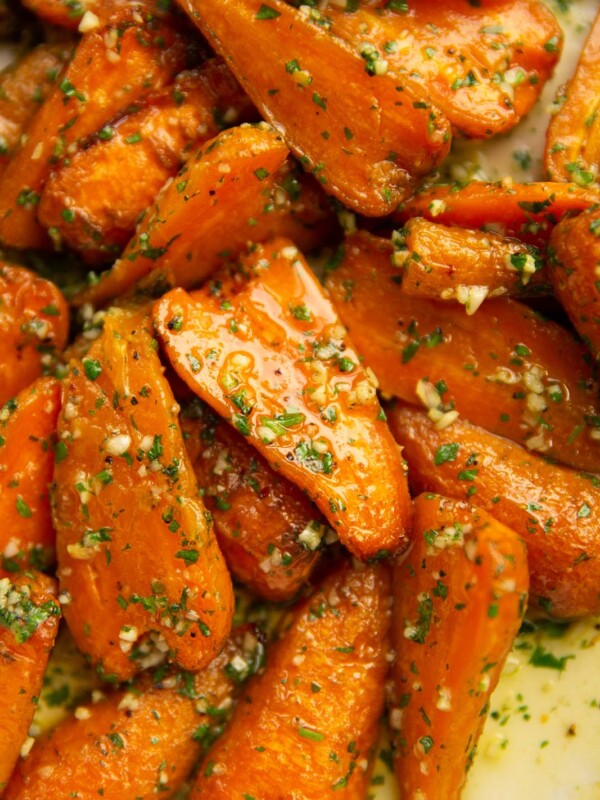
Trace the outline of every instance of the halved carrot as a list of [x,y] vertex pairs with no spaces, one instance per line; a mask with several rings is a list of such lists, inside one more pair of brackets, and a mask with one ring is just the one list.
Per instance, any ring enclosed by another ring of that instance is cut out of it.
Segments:
[[168,183],[138,227],[136,234],[122,256],[110,271],[103,273],[97,281],[74,297],[75,306],[90,302],[97,305],[125,292],[146,276],[151,288],[153,281],[186,287],[199,283],[230,258],[236,258],[250,242],[261,242],[275,235],[289,235],[302,246],[310,249],[320,241],[331,218],[331,212],[324,207],[322,197],[311,184],[300,181],[288,158],[289,152],[280,136],[263,124],[258,126],[247,125],[224,132],[193,154],[176,179]]
[[391,437],[376,396],[375,386],[350,344],[334,310],[297,248],[288,240],[280,239],[254,249],[233,279],[216,282],[190,296],[180,288],[172,291],[155,304],[155,325],[174,369],[189,387],[248,438],[273,467],[302,488],[326,516],[344,544],[359,558],[371,558],[382,550],[391,551],[406,545],[411,509],[400,453]]
[[28,747],[27,736],[42,686],[47,663],[57,634],[60,615],[60,607],[56,599],[56,583],[53,579],[35,572],[24,573],[14,579],[3,577],[0,570],[0,795],[6,786],[22,747]]
[[213,534],[210,516],[202,503],[178,424],[178,407],[160,366],[150,321],[143,312],[114,309],[105,317],[104,331],[81,362],[72,362],[70,374],[63,384],[63,405],[57,432],[65,450],[55,468],[54,516],[61,588],[70,597],[64,615],[79,648],[101,666],[104,674],[127,680],[142,668],[168,659],[189,670],[201,669],[218,653],[229,632],[234,607],[230,579]]
[[600,517],[600,483],[596,477],[557,466],[509,441],[460,420],[445,430],[438,431],[424,413],[398,404],[389,411],[391,427],[408,460],[412,487],[418,491],[434,491],[460,499],[470,499],[521,535],[528,549],[532,598],[540,610],[554,617],[571,618],[600,612],[600,540],[598,536],[598,521]]
[[0,405],[5,403],[41,375],[45,369],[51,369],[56,355],[64,348],[67,340],[69,324],[68,307],[60,291],[53,283],[38,276],[30,270],[0,261]]
[[314,798],[334,797],[355,800],[365,798],[369,782],[369,763],[379,735],[379,719],[383,706],[389,642],[390,610],[390,579],[387,567],[382,564],[358,568],[343,563],[305,600],[292,610],[280,631],[280,639],[267,655],[267,668],[249,683],[228,727],[206,757],[191,795],[193,799],[227,800],[253,797],[262,800],[278,800],[283,797]]
[[396,746],[395,768],[403,797],[454,800],[460,797],[489,707],[489,701],[525,612],[529,582],[526,551],[517,534],[478,508],[437,495],[426,494],[415,498],[415,542],[408,559],[394,569],[394,592],[393,637],[396,660],[394,665],[395,705],[390,714]]
[[487,301],[474,317],[468,317],[460,307],[405,296],[398,284],[402,274],[391,264],[392,244],[387,241],[361,233],[347,238],[342,263],[330,272],[327,284],[341,317],[366,364],[374,370],[383,392],[413,403],[422,401],[440,427],[452,421],[458,414],[483,427],[578,468],[596,470],[600,461],[600,406],[588,352],[562,327],[541,317],[526,306],[506,298]]
[[256,668],[261,647],[250,629],[240,629],[232,634],[221,653],[200,673],[163,673],[153,678],[143,677],[128,687],[109,694],[99,701],[78,707],[74,714],[36,742],[28,755],[19,761],[3,797],[7,800],[48,800],[76,795],[83,800],[91,800],[100,796],[106,800],[122,800],[126,797],[148,800],[157,796],[170,797],[180,788],[202,751],[220,731],[245,680]]
[[74,57],[55,88],[29,126],[26,139],[0,178],[0,241],[6,246],[21,248],[47,247],[50,242],[36,217],[41,192],[53,167],[69,154],[69,149],[100,129],[113,117],[149,92],[169,83],[184,66],[189,55],[189,41],[173,25],[153,16],[143,17],[131,6],[127,6],[106,25],[86,34],[77,47]]
[[123,117],[101,133],[94,144],[78,152],[63,166],[52,174],[41,197],[38,215],[41,223],[65,244],[81,252],[88,262],[112,261],[118,255],[134,233],[140,215],[152,202],[167,180],[174,176],[190,155],[192,147],[217,135],[221,128],[254,115],[250,102],[221,59],[209,59],[197,70],[180,73],[174,84],[164,88],[143,108]]
[[449,123],[427,99],[415,94],[408,83],[388,74],[370,74],[367,63],[341,39],[330,31],[326,15],[314,9],[305,14],[280,0],[263,3],[258,0],[182,0],[182,6],[229,65],[265,118],[280,132],[307,169],[315,174],[326,191],[357,211],[368,216],[384,216],[415,189],[419,178],[435,167],[448,153],[451,136]]
[[54,562],[55,533],[52,525],[48,487],[51,483],[55,456],[59,460],[62,451],[60,443],[54,445],[54,437],[60,406],[60,386],[54,378],[40,378],[10,401],[0,411],[0,517],[3,521],[0,536],[0,556],[2,567],[6,572],[16,572],[30,564],[42,570]]
[[589,348],[596,361],[600,356],[600,211],[595,208],[572,219],[567,217],[554,229],[549,245],[549,274],[556,294],[568,313],[575,327]]
[[318,510],[299,489],[272,469],[264,458],[245,440],[244,436],[231,428],[206,405],[196,400],[185,406],[181,422],[186,446],[199,484],[204,491],[203,499],[212,516],[218,541],[229,568],[234,576],[260,596],[273,601],[290,600],[308,579],[320,556],[320,549],[327,530]]
[[547,132],[544,165],[548,179],[559,181],[574,181],[583,186],[594,183],[600,163],[600,121],[598,115],[600,108],[598,93],[598,71],[600,67],[600,15],[598,14],[582,49],[573,78],[558,91],[556,113],[551,116]]
[[165,10],[169,9],[171,3],[158,0],[23,0],[23,5],[37,15],[45,22],[85,33],[108,21],[122,9],[129,7],[140,14],[149,15],[165,14]]

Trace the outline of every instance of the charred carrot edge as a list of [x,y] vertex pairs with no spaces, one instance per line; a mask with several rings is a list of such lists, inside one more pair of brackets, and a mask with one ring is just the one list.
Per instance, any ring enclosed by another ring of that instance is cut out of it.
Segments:
[[393,668],[396,698],[390,715],[396,747],[395,769],[403,796],[458,800],[475,754],[492,694],[525,612],[529,582],[526,551],[517,534],[478,508],[437,495],[423,494],[415,499],[414,545],[408,558],[394,569],[393,637],[396,660]]

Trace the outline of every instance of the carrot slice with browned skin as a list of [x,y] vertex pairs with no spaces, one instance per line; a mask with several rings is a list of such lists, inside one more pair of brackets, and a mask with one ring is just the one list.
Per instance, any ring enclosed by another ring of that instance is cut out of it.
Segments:
[[210,517],[201,500],[177,421],[178,408],[161,368],[152,337],[151,321],[144,313],[114,309],[105,318],[104,331],[82,362],[72,362],[70,376],[63,382],[63,405],[57,433],[66,450],[55,468],[54,514],[61,588],[70,598],[64,614],[79,648],[101,666],[105,674],[127,679],[143,667],[168,658],[187,670],[201,669],[218,653],[230,629],[234,601],[230,579],[213,534]]
[[551,116],[547,132],[544,165],[548,179],[558,181],[574,181],[584,186],[594,183],[600,163],[600,121],[598,117],[600,106],[598,87],[598,72],[600,68],[600,16],[598,14],[585,43],[573,77],[559,92],[556,102],[556,113]]
[[411,511],[401,457],[386,426],[376,395],[375,386],[346,337],[334,309],[298,250],[287,240],[278,240],[254,249],[236,276],[241,283],[221,281],[221,291],[210,286],[191,295],[176,288],[155,305],[155,324],[173,367],[190,388],[240,431],[276,469],[303,489],[330,521],[342,542],[359,558],[369,558],[384,550],[394,550],[406,544]]
[[325,16],[315,9],[305,14],[278,0],[265,4],[257,0],[182,0],[181,4],[218,52],[222,54],[263,115],[284,137],[292,150],[321,182],[325,190],[360,213],[371,216],[384,216],[415,189],[419,179],[437,165],[448,153],[451,136],[449,123],[426,99],[414,93],[408,83],[386,74],[369,74],[363,58],[329,30]]
[[64,349],[67,340],[69,324],[68,307],[59,289],[52,283],[40,277],[28,269],[7,264],[0,260],[0,405],[5,403],[42,374],[43,370],[52,368],[54,357]]
[[97,305],[125,292],[146,276],[149,284],[156,280],[187,288],[204,280],[219,266],[243,252],[250,241],[260,242],[277,235],[291,236],[300,246],[310,249],[320,241],[331,219],[331,212],[324,207],[323,196],[309,183],[300,181],[288,158],[289,152],[282,139],[265,125],[253,126],[246,125],[223,133],[193,154],[177,178],[166,186],[139,226],[127,249],[111,270],[102,274],[97,282],[74,297],[75,305],[91,302]]
[[396,220],[403,222],[412,217],[421,217],[444,224],[476,229],[486,227],[509,236],[515,236],[529,243],[541,245],[546,242],[554,226],[567,212],[581,212],[600,201],[600,192],[595,188],[585,188],[574,184],[544,182],[525,184],[500,182],[492,184],[472,181],[465,186],[437,186],[419,193],[401,207],[396,216]]
[[187,450],[193,465],[198,482],[204,491],[203,499],[212,516],[218,541],[229,568],[234,576],[260,596],[273,601],[288,601],[308,579],[320,556],[319,550],[327,530],[317,509],[298,488],[272,469],[241,434],[231,428],[206,405],[197,400],[185,407],[181,422]]
[[28,128],[26,140],[10,162],[0,181],[0,241],[6,246],[21,248],[48,247],[49,239],[36,217],[41,192],[53,167],[69,154],[69,148],[97,131],[114,116],[149,92],[149,88],[157,89],[169,83],[175,74],[183,68],[189,55],[189,42],[173,25],[151,16],[142,18],[133,6],[124,9],[104,27],[99,27],[84,36],[63,76]]
[[454,301],[464,305],[467,314],[474,314],[487,297],[521,294],[526,287],[531,288],[544,280],[543,261],[538,250],[519,241],[491,233],[441,225],[422,218],[413,218],[394,238],[395,251],[393,257],[394,266],[403,267],[401,289],[406,295],[439,301]]
[[227,118],[228,124],[257,116],[250,102],[221,59],[209,59],[198,70],[181,73],[173,84],[157,94],[146,107],[124,117],[102,133],[96,143],[77,153],[63,166],[51,176],[41,198],[38,215],[41,223],[66,244],[82,253],[88,262],[111,261],[122,249],[134,233],[140,215],[152,202],[167,180],[174,176],[190,155],[191,147],[216,136]]
[[563,327],[542,318],[526,306],[509,299],[488,300],[474,316],[465,315],[463,308],[407,296],[397,284],[402,275],[391,263],[392,245],[387,241],[362,233],[347,238],[344,258],[338,267],[330,272],[327,284],[340,315],[366,365],[374,370],[383,392],[411,403],[423,402],[440,428],[452,421],[458,414],[481,426],[577,468],[596,470],[600,455],[600,407],[588,352]]
[[[0,556],[4,570],[14,572],[24,568],[29,564],[39,568],[45,568],[54,562],[55,533],[52,524],[49,499],[49,486],[51,482],[55,457],[53,440],[60,407],[60,386],[54,378],[41,378],[8,402],[0,412],[0,517],[3,522],[0,537]],[[55,458],[60,459],[62,450],[58,443]]]
[[478,508],[433,494],[416,497],[414,546],[407,560],[394,569],[393,643],[397,658],[394,665],[395,705],[390,714],[396,751],[395,769],[403,796],[428,800],[457,800],[460,796],[486,716],[490,696],[495,687],[525,611],[529,581],[526,551],[517,534]]
[[[246,797],[274,800],[292,796],[298,800],[329,797],[360,800],[366,796],[370,776],[369,761],[379,735],[379,718],[382,712],[389,645],[390,609],[390,580],[387,566],[378,565],[355,569],[345,562],[285,619],[280,634],[281,638],[267,655],[267,666],[264,673],[249,683],[227,729],[208,754],[191,795],[193,799],[227,800]],[[293,774],[293,792],[289,782]]]
[[26,743],[29,727],[33,718],[37,700],[42,688],[45,669],[57,634],[61,608],[56,600],[56,581],[38,573],[28,572],[14,578],[3,577],[0,570],[0,795],[6,785],[22,748]]
[[171,797],[187,777],[203,749],[219,731],[233,706],[232,702],[246,679],[257,668],[262,648],[249,628],[235,631],[220,654],[201,672],[194,674],[167,674],[153,681],[144,676],[128,688],[110,694],[102,700],[84,706],[35,743],[30,753],[19,761],[4,795],[5,800],[49,800],[76,795],[83,800],[92,800],[100,796],[107,800],[122,800],[126,797],[148,800],[157,796]]
[[411,486],[418,491],[434,491],[460,499],[470,499],[521,535],[528,549],[532,598],[541,610],[555,617],[572,618],[600,612],[600,540],[598,536],[598,520],[600,516],[600,491],[597,477],[555,465],[509,441],[460,420],[439,432],[423,412],[398,405],[389,411],[391,428],[403,448],[409,465]]
[[597,360],[600,356],[600,211],[593,209],[573,219],[566,218],[554,229],[549,246],[549,273],[556,295],[568,313],[575,327]]

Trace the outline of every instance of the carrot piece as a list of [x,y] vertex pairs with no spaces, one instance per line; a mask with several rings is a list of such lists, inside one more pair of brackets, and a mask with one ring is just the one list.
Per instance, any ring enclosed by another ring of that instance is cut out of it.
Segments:
[[[15,572],[30,564],[42,570],[53,563],[55,538],[51,517],[48,487],[51,482],[54,462],[53,439],[60,408],[60,386],[54,378],[40,378],[5,405],[0,412],[0,517],[3,521],[0,537],[0,556],[3,570]],[[59,459],[62,451],[59,443],[56,449],[56,458]]]
[[600,213],[596,208],[573,218],[566,218],[554,229],[549,245],[549,273],[556,295],[568,313],[575,327],[589,348],[596,360],[600,358],[600,286],[598,268],[600,261]]
[[394,568],[394,581],[393,643],[397,655],[393,670],[396,696],[391,716],[396,746],[395,768],[403,797],[458,799],[472,763],[489,706],[489,697],[497,684],[504,663],[521,624],[526,605],[529,580],[525,548],[515,532],[475,507],[430,494],[415,498],[415,544],[407,560]]
[[509,236],[516,236],[531,244],[543,245],[547,240],[555,224],[568,212],[580,212],[599,202],[600,193],[596,188],[560,183],[543,182],[523,184],[513,183],[487,183],[472,181],[465,186],[438,186],[422,191],[400,208],[394,219],[403,222],[412,217],[421,217],[447,225],[457,225],[461,227],[488,229]]
[[335,792],[333,796],[347,800],[359,800],[366,796],[369,779],[368,761],[379,736],[379,718],[383,707],[390,621],[390,582],[388,568],[381,564],[355,569],[345,562],[320,585],[312,595],[294,608],[281,633],[282,637],[268,654],[267,669],[247,685],[244,702],[238,704],[228,727],[207,756],[191,795],[192,800],[202,797],[214,800],[249,797],[271,800],[292,796],[289,776],[293,775],[293,797],[298,798],[321,798]]
[[462,0],[422,0],[399,10],[381,7],[369,8],[362,3],[352,10],[329,3],[325,16],[332,21],[331,31],[342,38],[366,60],[369,71],[385,69],[418,97],[430,100],[443,112],[456,130],[470,137],[485,138],[510,129],[533,105],[556,65],[562,46],[563,34],[554,16],[543,3],[525,1],[467,4]]
[[14,578],[2,577],[0,573],[0,794],[6,785],[22,748],[26,743],[28,730],[34,715],[36,701],[42,688],[45,669],[57,634],[61,608],[56,600],[56,581],[36,572],[28,572]]
[[58,425],[58,437],[67,450],[55,468],[54,514],[61,589],[71,597],[64,614],[78,647],[100,665],[104,673],[125,680],[145,666],[168,658],[186,670],[202,669],[219,651],[229,632],[234,607],[230,580],[212,531],[210,517],[198,495],[198,488],[177,421],[178,407],[164,377],[154,345],[150,320],[143,312],[114,309],[105,318],[104,331],[82,362],[72,362],[70,375],[63,383],[63,406]]
[[59,289],[49,281],[41,278],[28,269],[0,262],[0,405],[5,403],[42,374],[43,369],[52,367],[54,355],[63,349],[67,341],[69,321],[68,307]]
[[446,226],[417,217],[409,220],[403,230],[393,239],[395,247],[393,263],[403,268],[401,289],[406,295],[440,301],[456,301],[464,305],[467,314],[474,314],[487,297],[520,294],[528,286],[540,284],[544,277],[543,264],[539,250],[516,240],[491,233]]
[[166,185],[149,213],[142,221],[125,252],[110,271],[103,273],[98,281],[75,296],[74,303],[79,306],[88,302],[98,305],[132,288],[137,281],[148,275],[147,283],[166,281],[178,286],[188,287],[206,278],[229,258],[235,258],[246,248],[248,241],[261,242],[275,235],[288,235],[308,250],[319,242],[332,216],[311,184],[299,181],[288,157],[289,151],[279,136],[265,126],[243,126],[223,133],[192,155],[176,180]]
[[[23,5],[37,15],[45,22],[62,27],[83,32],[94,29],[98,22],[106,23],[121,10],[130,7],[141,13],[154,15],[164,13],[164,7],[169,8],[169,3],[161,3],[161,0],[136,0],[132,2],[128,0],[23,0]],[[87,12],[91,12],[94,16],[84,18]]]
[[520,534],[527,545],[531,575],[531,592],[536,605],[543,611],[555,617],[571,618],[600,612],[600,541],[598,535],[598,522],[600,511],[600,485],[596,477],[557,466],[509,441],[462,421],[458,421],[444,431],[437,431],[424,413],[399,405],[390,410],[390,424],[397,439],[404,448],[409,465],[411,485],[418,491],[434,491],[461,499],[470,498],[500,521]]
[[308,579],[320,556],[320,547],[327,530],[317,509],[299,489],[272,469],[241,434],[231,428],[207,406],[196,399],[184,409],[181,422],[187,450],[199,484],[204,490],[204,501],[213,518],[219,546],[233,575],[260,596],[273,601],[290,600]]
[[4,245],[21,249],[48,247],[49,241],[37,218],[40,195],[51,171],[69,153],[69,149],[104,126],[114,116],[148,93],[150,87],[157,89],[167,84],[184,66],[189,53],[187,40],[173,26],[155,17],[143,17],[131,6],[126,8],[109,23],[86,34],[78,45],[74,56],[60,81],[32,121],[25,142],[16,153],[0,179],[0,240]]
[[563,327],[541,318],[528,307],[508,299],[488,300],[474,317],[467,316],[461,308],[406,296],[396,284],[402,278],[391,262],[392,244],[363,233],[347,238],[343,263],[329,274],[327,283],[343,323],[347,326],[359,352],[374,371],[384,392],[412,403],[421,401],[441,428],[460,414],[478,425],[580,469],[596,470],[599,464],[600,444],[597,433],[600,422],[600,409],[588,352]]
[[600,122],[598,118],[600,103],[598,96],[598,71],[600,67],[600,13],[596,18],[585,43],[572,79],[559,90],[556,101],[557,111],[550,119],[547,132],[544,159],[544,165],[548,179],[558,181],[574,181],[583,186],[594,183],[600,162]]
[[386,74],[370,75],[365,61],[341,39],[328,30],[327,17],[316,10],[304,14],[279,0],[266,4],[253,0],[182,0],[181,4],[218,52],[226,57],[229,65],[262,114],[285,138],[292,151],[320,181],[326,191],[357,211],[368,216],[384,216],[413,191],[419,178],[435,167],[448,153],[451,136],[449,123],[426,99],[414,93],[408,84]]
[[261,648],[251,630],[238,629],[227,642],[222,652],[201,672],[194,675],[182,673],[139,678],[132,686],[112,693],[98,702],[85,706],[35,743],[29,755],[19,761],[4,795],[5,800],[48,800],[76,795],[83,800],[91,800],[100,796],[107,800],[121,800],[126,797],[148,800],[157,796],[170,797],[181,786],[201,753],[201,745],[206,746],[219,731],[243,683],[256,667]]
[[152,202],[167,180],[175,175],[190,154],[191,146],[216,136],[225,117],[229,123],[252,116],[252,105],[221,59],[209,59],[198,70],[181,73],[173,84],[158,92],[146,107],[123,117],[98,137],[93,145],[75,154],[68,163],[52,174],[42,195],[38,215],[41,223],[69,246],[81,252],[88,262],[103,262],[117,256],[134,233],[139,216]]
[[406,544],[411,509],[401,458],[385,423],[372,382],[347,339],[335,311],[297,249],[287,240],[281,239],[254,249],[237,275],[242,285],[214,284],[191,295],[176,288],[155,304],[155,325],[174,369],[189,387],[248,438],[274,469],[303,489],[325,515],[343,543],[359,558],[369,558],[384,550],[394,550]]

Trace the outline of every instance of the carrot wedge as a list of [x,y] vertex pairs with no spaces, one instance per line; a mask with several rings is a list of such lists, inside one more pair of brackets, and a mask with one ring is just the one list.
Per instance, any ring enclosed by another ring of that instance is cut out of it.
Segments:
[[598,71],[600,67],[600,15],[597,15],[583,48],[573,78],[558,92],[556,113],[551,117],[547,132],[544,165],[548,180],[573,181],[584,186],[594,183],[600,163],[600,121],[598,117],[600,106],[598,91]]
[[391,429],[402,446],[409,464],[411,485],[416,491],[433,491],[460,499],[470,499],[520,535],[527,546],[530,566],[532,599],[540,610],[555,617],[568,619],[600,612],[600,539],[598,535],[598,521],[600,513],[600,484],[595,476],[580,473],[555,465],[507,440],[493,435],[467,422],[458,421],[443,431],[438,431],[423,412],[398,405],[389,411]]
[[5,403],[41,375],[44,370],[52,367],[54,356],[64,349],[67,340],[69,324],[68,307],[59,289],[52,283],[40,277],[28,269],[7,264],[0,260],[0,405]]
[[2,577],[0,571],[0,795],[6,785],[23,746],[28,747],[28,732],[43,683],[44,672],[58,631],[60,607],[56,599],[56,582],[49,577],[32,572],[25,573],[13,579]]
[[164,9],[169,7],[169,3],[162,3],[158,0],[136,0],[132,2],[128,0],[23,0],[23,5],[37,15],[45,22],[72,30],[78,30],[83,33],[93,30],[101,22],[106,22],[120,10],[129,6],[140,13],[149,14],[164,13]]
[[237,706],[229,725],[206,757],[191,795],[191,799],[227,800],[252,797],[269,800],[291,797],[303,800],[333,796],[345,800],[361,800],[366,796],[369,780],[369,760],[379,735],[379,719],[383,707],[390,619],[390,588],[388,568],[382,564],[356,569],[345,562],[319,586],[313,594],[292,610],[280,632],[280,639],[267,654],[267,669],[246,686],[244,701]]
[[320,549],[328,530],[317,509],[298,488],[272,469],[267,462],[246,440],[244,436],[230,427],[207,406],[195,398],[184,410],[181,423],[187,450],[199,484],[204,490],[204,501],[213,518],[216,536],[228,566],[234,577],[261,597],[274,601],[285,601],[293,597],[308,579],[320,556]]
[[392,245],[387,241],[362,233],[347,238],[342,262],[329,273],[327,284],[341,318],[366,364],[375,372],[383,392],[411,403],[423,402],[440,428],[460,415],[481,426],[579,469],[596,470],[600,461],[600,406],[588,352],[563,327],[542,318],[526,306],[509,299],[488,300],[474,316],[467,316],[461,307],[406,296],[399,285],[401,274],[391,263]]
[[42,569],[46,568],[54,562],[55,536],[51,518],[49,492],[55,457],[60,459],[60,444],[53,450],[53,440],[60,408],[60,386],[54,378],[40,378],[3,407],[0,413],[0,517],[3,521],[0,536],[0,556],[3,569],[8,572],[16,572],[30,565]]
[[419,179],[437,165],[448,153],[451,136],[449,123],[427,99],[415,94],[408,85],[387,74],[370,74],[363,58],[329,30],[325,16],[316,10],[306,15],[279,0],[265,4],[257,0],[182,0],[182,6],[228,64],[263,115],[284,137],[294,153],[321,182],[325,190],[358,212],[370,216],[384,216],[415,189]]
[[415,498],[415,542],[408,559],[394,569],[394,593],[393,636],[396,659],[393,669],[397,704],[390,714],[396,746],[395,768],[403,797],[458,800],[472,762],[488,709],[488,703],[525,612],[529,582],[526,551],[517,534],[478,508],[429,493]]
[[27,756],[20,759],[3,797],[7,800],[49,800],[76,795],[82,800],[94,800],[100,796],[107,800],[122,800],[129,797],[144,800],[157,797],[171,797],[185,780],[202,751],[222,727],[245,680],[256,668],[261,648],[251,630],[238,629],[227,642],[221,653],[202,671],[193,675],[188,673],[162,674],[153,679],[144,676],[127,688],[109,694],[99,701],[79,707],[75,713],[37,741]]
[[230,630],[233,608],[231,582],[213,534],[210,517],[198,495],[197,483],[187,456],[177,418],[179,408],[164,377],[154,345],[150,320],[142,311],[114,309],[105,318],[104,331],[81,362],[72,362],[70,375],[63,383],[63,405],[57,433],[66,448],[55,468],[54,514],[61,590],[69,596],[64,615],[78,647],[102,667],[104,674],[127,680],[140,669],[169,659],[188,671],[201,669],[218,653]]
[[253,250],[229,285],[222,280],[222,292],[210,286],[191,296],[176,288],[155,304],[154,323],[174,369],[190,388],[240,431],[281,474],[301,487],[323,512],[343,543],[359,558],[370,558],[383,550],[395,550],[407,543],[406,531],[410,521],[410,502],[400,456],[382,416],[374,386],[349,342],[334,310],[296,247],[282,238]]

